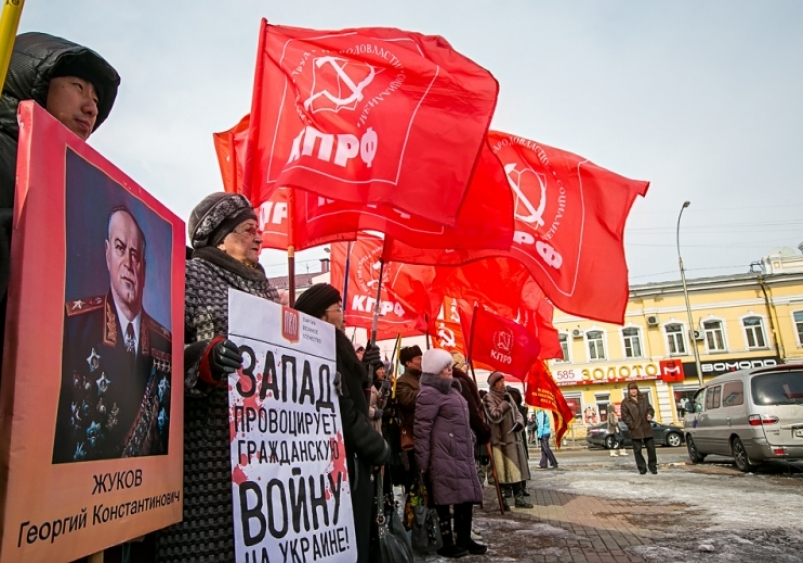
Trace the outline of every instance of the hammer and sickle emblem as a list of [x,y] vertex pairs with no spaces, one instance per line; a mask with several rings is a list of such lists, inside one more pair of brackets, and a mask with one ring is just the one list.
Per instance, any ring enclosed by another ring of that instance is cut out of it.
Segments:
[[349,89],[351,93],[348,97],[344,98],[334,95],[325,89],[311,95],[303,104],[305,109],[309,111],[314,101],[323,96],[330,100],[336,107],[335,111],[363,99],[363,89],[371,83],[376,73],[374,67],[370,65],[364,65],[369,67],[369,73],[363,80],[356,84],[344,69],[349,61],[343,58],[331,56],[317,57],[314,62],[315,67],[320,68],[327,64],[331,65],[335,72],[341,80],[343,85]]
[[450,348],[456,347],[456,340],[455,335],[453,330],[443,327],[438,331],[438,336],[441,338],[443,347]]
[[[536,224],[539,226],[544,226],[544,221],[542,217],[546,204],[546,184],[538,174],[530,170],[537,180],[540,186],[540,200],[538,209],[535,209],[531,202],[523,192],[521,188],[522,177],[526,170],[516,170],[516,163],[509,163],[504,167],[509,184],[516,195],[516,201],[514,207],[514,214],[517,219],[529,224]],[[520,215],[517,213],[519,201],[526,209],[529,215]],[[518,174],[516,180],[511,176],[514,173]]]

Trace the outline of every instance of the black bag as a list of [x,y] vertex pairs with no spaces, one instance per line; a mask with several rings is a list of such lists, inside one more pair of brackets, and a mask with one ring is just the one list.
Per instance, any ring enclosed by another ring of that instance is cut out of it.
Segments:
[[386,503],[383,494],[383,470],[376,474],[376,517],[378,549],[378,562],[383,563],[413,563],[414,558],[411,546],[406,532],[401,522],[394,503]]
[[418,482],[419,492],[427,502],[416,504],[410,504],[409,509],[412,513],[412,548],[417,552],[424,554],[434,553],[443,546],[439,517],[435,509],[428,506],[428,494],[422,478],[419,476]]

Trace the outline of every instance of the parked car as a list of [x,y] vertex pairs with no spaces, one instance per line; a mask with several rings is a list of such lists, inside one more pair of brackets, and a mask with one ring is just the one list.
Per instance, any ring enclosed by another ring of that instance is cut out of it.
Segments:
[[737,468],[747,473],[763,462],[776,459],[794,460],[803,459],[803,364],[756,368],[737,371],[714,378],[694,395],[692,411],[684,416],[686,442],[690,459],[694,463],[702,462],[708,454],[733,457]]
[[[683,429],[676,426],[662,424],[652,421],[651,424],[656,445],[665,445],[671,447],[677,447],[683,445]],[[594,446],[603,447],[607,449],[613,449],[616,445],[616,437],[612,434],[608,433],[607,422],[591,426],[588,430],[586,439],[589,446]],[[623,447],[633,446],[630,439],[628,427],[620,420],[619,425],[624,438],[623,443]]]

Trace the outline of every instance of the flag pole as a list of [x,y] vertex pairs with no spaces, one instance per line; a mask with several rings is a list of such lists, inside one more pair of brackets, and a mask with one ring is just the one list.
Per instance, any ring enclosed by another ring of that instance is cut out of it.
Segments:
[[0,19],[0,89],[4,86],[12,54],[19,23],[24,4],[24,0],[5,0]]
[[474,372],[473,363],[471,359],[472,355],[473,347],[474,330],[476,314],[478,304],[475,302],[472,314],[470,329],[469,342],[467,352],[467,361],[471,367],[472,376],[473,376],[475,384],[477,384],[476,376]]
[[378,286],[377,284],[377,294],[374,308],[370,340],[370,344],[373,345],[376,341],[378,330],[378,322],[381,300],[381,294],[385,261],[381,257],[379,261],[380,264]]
[[288,190],[288,207],[287,211],[288,217],[288,248],[287,252],[288,266],[288,306],[293,307],[295,303],[295,259],[294,254],[295,250],[294,241],[294,195],[295,189],[291,187]]
[[348,241],[347,244],[345,263],[344,281],[342,297],[342,300],[344,312],[348,311],[348,291],[350,272],[350,259],[352,251],[353,245],[353,241]]
[[428,314],[425,314],[424,317],[426,325],[425,338],[426,350],[430,350],[431,347],[430,344],[429,323]]

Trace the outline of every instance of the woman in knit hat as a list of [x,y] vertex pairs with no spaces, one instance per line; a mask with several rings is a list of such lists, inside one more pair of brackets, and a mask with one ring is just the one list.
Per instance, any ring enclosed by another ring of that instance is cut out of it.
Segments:
[[384,464],[390,456],[390,447],[369,420],[369,405],[366,393],[370,386],[368,371],[369,365],[381,365],[379,350],[376,346],[368,346],[364,353],[362,361],[358,358],[353,345],[345,334],[344,316],[340,292],[329,284],[321,283],[310,287],[299,296],[294,306],[297,310],[335,325],[337,371],[340,375],[342,392],[339,398],[342,431],[348,468],[358,556],[358,562],[368,562],[372,560],[369,552],[372,511],[374,504],[374,491],[371,482],[372,467]]
[[[443,557],[456,558],[470,554],[482,554],[487,551],[487,547],[472,540],[471,536],[473,504],[482,502],[482,492],[474,462],[474,435],[470,426],[469,407],[462,395],[460,382],[452,377],[453,362],[450,353],[440,349],[431,349],[424,353],[421,361],[422,373],[415,412],[414,433],[415,453],[417,464],[421,472],[427,474],[430,485],[430,492],[439,516],[444,546],[437,553]],[[454,508],[454,538],[452,532],[450,507]]]
[[261,238],[256,216],[250,202],[241,195],[215,192],[196,206],[188,220],[188,229],[193,248],[192,258],[186,262],[184,382],[185,386],[184,430],[184,502],[183,521],[159,532],[157,559],[160,563],[194,561],[229,562],[234,560],[229,422],[227,379],[243,362],[237,346],[226,338],[228,331],[228,289],[232,288],[277,302],[277,293],[270,285],[258,260]]
[[488,383],[490,388],[484,399],[488,422],[491,428],[491,441],[493,460],[500,485],[505,493],[504,508],[509,509],[507,498],[512,492],[515,500],[515,506],[519,508],[533,508],[525,498],[526,488],[526,480],[530,479],[530,475],[527,454],[523,441],[524,420],[512,397],[505,387],[504,373],[496,371],[489,375]]

